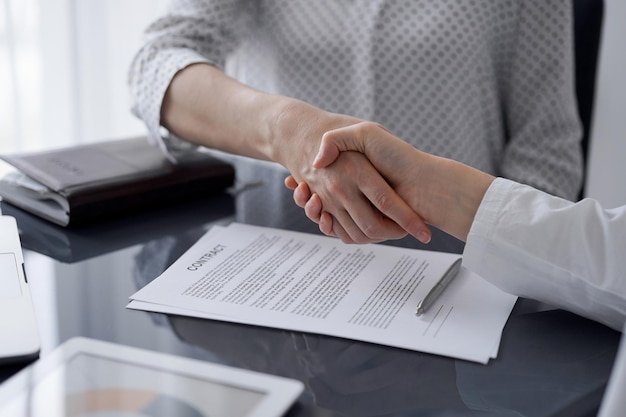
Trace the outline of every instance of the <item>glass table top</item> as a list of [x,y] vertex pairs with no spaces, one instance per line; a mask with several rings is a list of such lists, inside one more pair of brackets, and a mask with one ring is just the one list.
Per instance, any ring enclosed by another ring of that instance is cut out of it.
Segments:
[[[76,229],[61,228],[4,203],[0,207],[3,214],[16,216],[25,253],[25,262],[42,341],[41,357],[72,337],[83,336],[225,364],[301,380],[306,388],[288,416],[581,416],[595,415],[608,380],[621,334],[604,326],[564,311],[529,300],[519,299],[504,330],[498,357],[486,365],[334,337],[125,309],[129,296],[155,278],[212,226],[234,221],[315,233],[318,229],[290,201],[272,197],[274,190],[261,185],[235,193],[220,193],[208,199],[156,210],[139,216],[124,217]],[[437,232],[428,248],[461,253],[462,243]],[[27,364],[0,364],[0,380],[4,380]],[[390,244],[424,247],[416,241],[405,239]]]

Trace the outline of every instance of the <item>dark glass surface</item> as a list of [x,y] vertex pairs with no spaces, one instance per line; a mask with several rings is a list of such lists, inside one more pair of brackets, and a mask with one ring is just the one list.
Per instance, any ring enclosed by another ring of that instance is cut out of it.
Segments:
[[[519,300],[504,330],[498,358],[485,365],[334,337],[125,309],[129,296],[156,277],[213,225],[237,221],[316,233],[318,229],[288,200],[277,196],[274,188],[259,186],[235,194],[220,194],[211,199],[77,229],[62,229],[3,203],[2,212],[17,218],[25,253],[25,261],[42,339],[42,356],[49,354],[56,346],[75,336],[90,337],[299,379],[305,383],[305,391],[287,415],[291,417],[366,416],[594,416],[606,386],[621,334],[606,327],[564,311],[553,309],[530,300]],[[462,252],[462,243],[437,232],[430,249]],[[26,364],[0,365],[0,380],[7,378]],[[391,244],[415,245],[411,238]]]

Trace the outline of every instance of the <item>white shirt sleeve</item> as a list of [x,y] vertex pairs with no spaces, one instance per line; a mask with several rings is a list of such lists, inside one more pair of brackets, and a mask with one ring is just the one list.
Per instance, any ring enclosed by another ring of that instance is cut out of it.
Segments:
[[602,403],[599,410],[598,416],[603,417],[626,416],[626,396],[623,395],[626,390],[626,325],[622,331],[623,334],[621,339],[619,348],[611,374],[608,385],[605,391]]
[[175,163],[179,157],[193,151],[197,147],[162,128],[160,116],[163,99],[174,76],[183,69],[193,64],[210,64],[223,69],[228,56],[246,35],[255,6],[252,2],[243,2],[236,0],[172,0],[169,4],[167,13],[150,24],[144,33],[144,44],[133,58],[128,74],[132,113],[145,122],[149,139],[163,150],[166,156]]
[[603,209],[597,201],[587,199],[574,203],[545,193],[528,186],[498,178],[488,190],[480,206],[468,237],[464,252],[464,265],[505,291],[524,297],[539,300],[595,320],[621,331],[626,319],[626,206],[613,209]]

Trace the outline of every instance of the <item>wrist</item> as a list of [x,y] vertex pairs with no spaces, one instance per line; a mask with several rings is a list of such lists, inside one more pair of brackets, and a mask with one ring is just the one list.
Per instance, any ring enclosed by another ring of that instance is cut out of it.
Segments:
[[[291,171],[289,165],[299,164],[294,158],[304,157],[314,154],[318,144],[308,139],[315,136],[314,131],[320,128],[323,117],[319,114],[321,110],[301,101],[286,97],[280,97],[276,102],[269,113],[268,124],[267,151],[270,159],[279,163]],[[312,158],[308,164],[312,164]]]
[[439,181],[437,183],[437,198],[430,199],[440,207],[431,207],[436,218],[434,225],[461,240],[465,241],[472,225],[477,211],[488,188],[495,178],[491,175],[454,160],[437,157],[437,169]]

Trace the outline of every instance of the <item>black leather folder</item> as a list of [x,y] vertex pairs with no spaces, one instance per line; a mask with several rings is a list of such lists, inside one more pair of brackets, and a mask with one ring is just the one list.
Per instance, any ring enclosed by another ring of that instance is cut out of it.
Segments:
[[131,138],[97,142],[36,152],[0,155],[1,159],[14,166],[18,171],[7,174],[0,182],[0,196],[7,202],[61,226],[77,226],[124,214],[134,213],[207,196],[231,186],[236,175],[231,164],[205,152],[199,151],[192,152],[173,163],[155,146],[144,137]]

